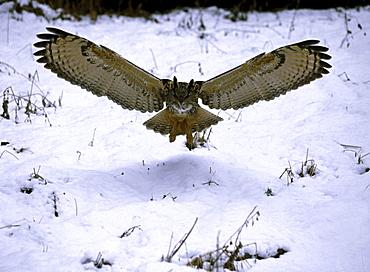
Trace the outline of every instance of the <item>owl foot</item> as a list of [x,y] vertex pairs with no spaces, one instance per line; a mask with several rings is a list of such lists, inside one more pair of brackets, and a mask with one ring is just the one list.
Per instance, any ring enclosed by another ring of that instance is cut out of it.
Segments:
[[176,140],[176,136],[178,135],[174,134],[171,133],[169,137],[169,141],[172,142],[174,142]]
[[197,148],[197,144],[194,142],[190,143],[190,145],[187,141],[186,144],[185,144],[187,148],[191,151],[193,149]]
[[186,136],[187,141],[186,144],[186,148],[187,146],[189,150],[195,149],[197,146],[197,145],[194,140],[192,133],[188,133]]

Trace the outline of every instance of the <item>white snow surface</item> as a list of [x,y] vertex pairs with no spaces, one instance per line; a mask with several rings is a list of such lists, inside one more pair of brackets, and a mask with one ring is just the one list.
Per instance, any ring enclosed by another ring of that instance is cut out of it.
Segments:
[[[259,212],[241,232],[240,242],[251,252],[266,256],[280,248],[288,251],[279,258],[240,261],[239,271],[370,271],[370,165],[370,115],[370,11],[369,7],[346,10],[296,10],[273,13],[249,13],[246,21],[233,22],[223,17],[229,12],[214,8],[201,10],[177,11],[156,18],[157,22],[134,18],[102,16],[95,23],[86,18],[81,21],[49,21],[28,13],[12,16],[4,3],[0,8],[0,79],[1,103],[8,94],[10,119],[0,118],[0,215],[0,272],[35,271],[197,271],[195,267],[185,266],[190,260],[213,251],[220,247],[237,231],[252,211]],[[172,144],[167,137],[145,129],[142,123],[154,114],[125,110],[105,98],[98,97],[57,77],[35,61],[33,43],[37,41],[36,34],[45,32],[47,26],[57,27],[108,47],[137,65],[161,78],[177,77],[181,81],[206,80],[230,69],[263,52],[307,39],[319,39],[332,57],[330,73],[322,78],[269,102],[261,102],[240,110],[211,111],[225,119],[211,129],[208,146],[190,151],[185,147],[185,136],[181,136]],[[26,97],[31,94],[31,102],[42,107],[42,93],[57,107],[45,107],[28,118],[24,109],[17,110],[12,94]],[[161,261],[190,230],[197,217],[197,222],[185,243],[169,262]],[[307,162],[317,164],[316,175],[300,177],[298,173],[308,154]],[[292,184],[287,185],[287,172],[279,179],[290,163],[294,175]],[[99,254],[105,259],[101,268],[95,266]],[[273,196],[265,195],[268,188],[272,190]],[[31,193],[22,192],[25,188],[32,189]],[[35,76],[34,85],[28,76]],[[60,107],[57,102],[62,95]],[[201,29],[201,18],[205,28]]]

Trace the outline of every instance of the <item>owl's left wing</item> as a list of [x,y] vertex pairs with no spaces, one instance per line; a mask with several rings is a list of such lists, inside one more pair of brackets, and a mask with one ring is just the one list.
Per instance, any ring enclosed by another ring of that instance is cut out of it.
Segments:
[[125,108],[131,110],[135,109],[144,112],[160,111],[164,105],[164,100],[163,85],[160,79],[140,68],[106,47],[97,45],[91,41],[70,33],[54,28],[46,28],[51,33],[39,34],[36,36],[43,40],[34,44],[34,46],[42,49],[34,53],[35,56],[42,56],[37,61],[41,63],[45,63],[45,68],[49,69],[60,77],[93,93],[98,96],[106,96],[111,100]]
[[329,49],[322,46],[317,46],[318,40],[308,40],[302,42],[282,47],[275,50],[269,53],[263,53],[249,60],[245,63],[218,76],[204,82],[199,92],[199,96],[204,104],[212,108],[225,110],[230,108],[237,109],[248,106],[261,100],[271,100],[291,90],[295,89],[316,79],[330,72],[326,69],[332,66],[324,61],[332,58],[324,53]]

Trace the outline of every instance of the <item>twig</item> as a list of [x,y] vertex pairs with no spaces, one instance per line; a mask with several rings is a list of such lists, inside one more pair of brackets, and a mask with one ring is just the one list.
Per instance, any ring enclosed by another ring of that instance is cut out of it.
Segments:
[[289,29],[288,38],[289,39],[291,38],[291,34],[295,29],[295,28],[294,24],[297,11],[297,9],[296,9],[293,14],[293,15]]
[[235,122],[241,122],[242,120],[242,112],[239,112],[237,119],[236,118]]
[[220,185],[216,182],[211,180],[210,181],[202,183],[202,185],[209,185],[209,187],[212,183],[218,186]]
[[2,108],[3,108],[3,112],[0,116],[6,119],[10,119],[9,108],[9,100],[8,96],[9,92],[7,87],[3,93],[4,94]]
[[184,64],[191,63],[197,63],[199,68],[199,72],[202,76],[203,74],[203,72],[201,67],[201,63],[197,61],[184,61],[186,62],[182,62],[175,65],[173,69],[174,69],[174,72],[177,72],[177,67]]
[[346,72],[344,72],[338,75],[338,77],[340,77],[344,76],[345,77],[345,81],[351,81]]
[[348,23],[349,20],[348,19],[347,13],[345,10],[344,14],[344,18],[346,33],[345,37],[342,40],[340,46],[341,49],[345,42],[347,43],[346,46],[348,47],[350,44],[348,40],[350,36],[353,37],[352,34],[353,33],[349,30]]
[[3,65],[6,69],[8,71],[8,75],[10,75],[10,71],[8,69],[9,67],[12,71],[12,73],[17,74],[19,74],[16,70],[15,68],[8,64],[0,61],[0,65]]
[[78,214],[78,210],[77,201],[75,197],[74,199],[76,212],[76,217]]
[[135,226],[131,227],[127,230],[125,231],[124,231],[120,237],[120,238],[127,237],[132,234],[135,229],[137,229],[141,230],[140,225]]
[[156,69],[157,71],[158,69],[158,68],[155,57],[153,50],[150,48],[150,50],[154,64],[154,65]]
[[[217,237],[216,250],[211,251],[204,254],[200,255],[187,263],[188,266],[192,266],[198,268],[204,268],[204,263],[205,261],[209,263],[207,266],[207,271],[219,271],[218,268],[223,268],[222,272],[226,269],[233,271],[237,271],[236,262],[245,261],[250,267],[251,265],[245,260],[253,257],[256,258],[258,257],[257,250],[257,243],[251,243],[243,245],[240,238],[241,233],[244,227],[247,228],[250,222],[254,223],[254,219],[258,220],[258,216],[260,215],[259,211],[256,211],[257,206],[255,206],[243,223],[233,235],[225,242],[223,246],[219,246],[219,239],[220,233],[219,231]],[[241,256],[241,250],[245,247],[247,247],[251,245],[255,245],[255,254],[253,255],[247,254],[247,253]],[[235,245],[233,249],[229,249],[231,245]]]
[[189,232],[185,234],[183,238],[176,244],[171,253],[172,254],[167,254],[166,258],[164,260],[167,262],[171,262],[171,260],[173,257],[178,251],[185,242],[193,230],[198,220],[198,218],[196,218],[194,223]]
[[92,139],[88,145],[89,146],[93,147],[95,137],[96,127],[94,130]]
[[294,178],[294,174],[292,170],[292,168],[290,162],[291,161],[288,161],[289,167],[290,168],[285,168],[285,169],[281,175],[280,176],[279,178],[280,180],[285,173],[286,171],[287,175],[287,185],[289,186],[290,183],[293,183]]
[[48,114],[46,112],[44,107],[43,109],[45,120],[45,122],[48,122],[50,127],[52,126],[52,125],[49,118],[48,119]]
[[8,225],[0,227],[0,229],[10,228],[14,227],[18,227],[21,225],[11,224],[9,225]]
[[102,254],[103,253],[99,252],[97,257],[95,261],[94,262],[94,266],[98,268],[102,268],[103,262]]
[[58,198],[55,192],[52,193],[53,197],[53,201],[54,213],[55,217],[59,217],[59,214],[57,210],[57,202]]
[[21,52],[28,47],[29,47],[31,54],[32,59],[34,60],[34,57],[32,53],[32,47],[30,43],[26,45],[17,52],[16,55],[17,55]]
[[345,37],[342,40],[340,46],[341,49],[345,43],[346,47],[349,47],[350,45],[349,38],[353,39],[356,33],[353,33],[349,28],[349,22],[354,18],[356,19],[357,23],[357,27],[359,30],[359,32],[363,32],[363,33],[366,37],[366,33],[363,29],[362,26],[359,22],[356,16],[349,16],[346,10],[344,11],[342,11],[338,9],[337,11],[344,14],[344,21],[346,33]]
[[238,111],[235,111],[231,114],[226,111],[223,112],[226,113],[228,115],[229,115],[228,121],[229,120],[232,118],[235,119],[235,122],[239,122],[239,118],[241,123],[242,115],[242,114],[240,111],[236,119],[234,116],[234,114]]
[[358,164],[360,164],[361,163],[363,158],[368,155],[370,154],[370,152],[367,153],[363,155],[360,155],[358,160]]
[[351,145],[339,144],[344,148],[343,152],[349,151],[354,152],[356,159],[358,156],[358,163],[359,165],[362,161],[362,158],[366,156],[370,153],[368,153],[364,155],[360,155],[362,151],[362,147],[360,146]]
[[[4,65],[4,66],[12,69],[14,74],[20,75],[21,76],[29,81],[31,81],[33,85],[37,87],[37,89],[41,92],[42,96],[45,96],[43,91],[42,90],[34,81],[35,81],[35,76],[37,75],[38,77],[38,73],[37,70],[35,71],[34,76],[27,75],[27,76],[22,74],[15,69],[15,68],[8,64],[0,61],[0,64]],[[9,74],[9,71],[8,72]],[[38,80],[39,82],[39,79]]]
[[46,247],[43,241],[42,243],[43,245],[43,252],[48,252],[48,247],[49,243],[46,244]]
[[7,28],[7,44],[9,44],[9,39],[10,25],[9,27],[10,23],[10,12],[8,13]]
[[59,107],[62,107],[62,102],[63,94],[63,90],[60,96],[59,95],[58,101]]
[[19,160],[16,156],[7,150],[4,150],[0,155],[0,157],[1,159],[3,155],[6,151],[8,153],[14,157],[18,160]]
[[250,220],[251,222],[252,220],[252,227],[254,224],[254,218],[255,216],[257,221],[258,220],[258,216],[260,216],[260,215],[259,211],[256,211],[257,207],[258,206],[255,206],[247,217],[244,222],[234,234],[226,241],[225,245],[229,242],[234,235],[238,235],[237,236],[235,240],[235,243],[240,240],[239,238],[242,230],[244,227],[245,226],[247,228]]

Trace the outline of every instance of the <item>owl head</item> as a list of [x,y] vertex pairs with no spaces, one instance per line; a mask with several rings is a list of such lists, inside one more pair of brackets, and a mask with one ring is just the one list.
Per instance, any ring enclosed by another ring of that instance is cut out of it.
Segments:
[[168,96],[177,101],[180,103],[182,103],[189,99],[189,98],[194,101],[197,97],[197,92],[200,88],[202,82],[197,81],[196,83],[193,79],[188,83],[184,82],[178,82],[176,77],[174,76],[173,80],[165,79],[162,80],[164,87],[164,88],[168,94]]

